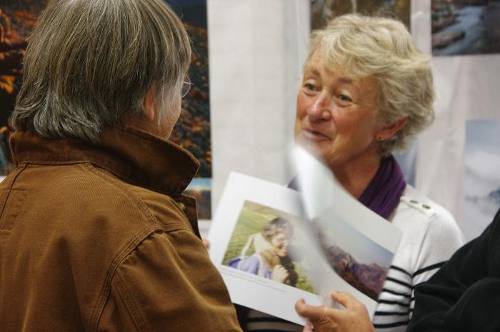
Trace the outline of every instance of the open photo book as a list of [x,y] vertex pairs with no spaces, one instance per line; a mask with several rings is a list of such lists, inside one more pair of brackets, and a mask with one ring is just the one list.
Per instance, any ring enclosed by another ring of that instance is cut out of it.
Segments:
[[314,305],[326,304],[335,306],[329,295],[332,290],[348,292],[366,306],[371,317],[374,313],[377,300],[401,237],[399,229],[364,206],[343,189],[325,166],[302,148],[295,147],[291,159],[295,174],[294,183],[298,184],[298,190],[237,173],[231,172],[212,223],[208,238],[210,242],[210,257],[223,276],[233,302],[299,324],[304,324],[303,319],[298,316],[294,309],[295,302],[301,298]]

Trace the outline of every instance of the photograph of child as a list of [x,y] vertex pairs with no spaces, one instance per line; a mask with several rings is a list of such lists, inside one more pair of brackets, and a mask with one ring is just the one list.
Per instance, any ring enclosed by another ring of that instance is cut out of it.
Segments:
[[311,292],[313,289],[306,277],[299,262],[293,260],[291,256],[292,247],[296,234],[294,224],[296,218],[285,213],[247,200],[242,209],[224,257],[223,264],[230,267],[267,279]]

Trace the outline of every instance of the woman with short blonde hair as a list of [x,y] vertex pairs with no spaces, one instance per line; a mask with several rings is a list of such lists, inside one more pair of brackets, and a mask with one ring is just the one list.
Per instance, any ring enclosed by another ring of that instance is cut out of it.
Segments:
[[[403,232],[402,240],[378,299],[378,305],[372,321],[363,305],[347,294],[333,293],[334,300],[344,305],[346,310],[310,306],[302,302],[297,303],[297,309],[314,327],[314,331],[374,331],[401,332],[406,329],[413,307],[413,287],[428,279],[464,241],[454,219],[446,210],[407,184],[392,152],[405,147],[410,139],[431,123],[434,117],[433,107],[434,92],[429,58],[417,49],[404,25],[393,19],[355,15],[346,15],[334,19],[322,30],[313,33],[309,55],[304,66],[302,83],[297,94],[295,136],[298,143],[307,147],[326,164],[343,187],[364,205],[399,228]],[[247,331],[258,331],[264,327],[278,331],[301,331],[302,328],[252,311],[243,325]]]

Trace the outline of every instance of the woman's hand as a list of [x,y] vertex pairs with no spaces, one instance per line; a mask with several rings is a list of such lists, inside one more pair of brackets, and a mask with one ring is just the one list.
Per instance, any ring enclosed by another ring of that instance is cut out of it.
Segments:
[[315,332],[373,332],[375,331],[365,306],[349,294],[340,292],[333,292],[331,296],[333,300],[343,305],[346,309],[336,309],[324,306],[312,306],[305,303],[304,300],[300,300],[296,303],[295,308],[298,314],[309,320],[310,324],[304,328],[304,332],[308,332],[312,330]]
[[276,265],[273,269],[272,271],[271,278],[274,281],[281,282],[279,283],[284,283],[288,280],[289,276],[289,274],[287,270],[281,265]]

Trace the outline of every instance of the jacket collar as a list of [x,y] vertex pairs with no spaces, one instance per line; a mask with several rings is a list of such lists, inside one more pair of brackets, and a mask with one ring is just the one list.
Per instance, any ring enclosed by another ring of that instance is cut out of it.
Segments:
[[98,167],[105,169],[128,183],[141,186],[159,192],[174,196],[179,195],[184,191],[199,168],[199,162],[187,151],[174,143],[160,139],[147,133],[131,128],[114,127],[106,129],[102,132],[100,142],[95,144],[72,138],[52,139],[44,138],[29,131],[17,131],[9,138],[14,161],[18,164],[26,163],[47,164],[68,164],[82,162],[88,162]]

